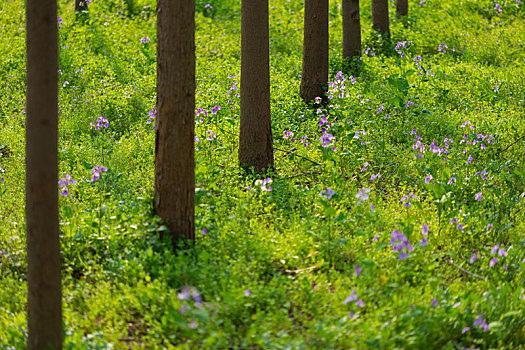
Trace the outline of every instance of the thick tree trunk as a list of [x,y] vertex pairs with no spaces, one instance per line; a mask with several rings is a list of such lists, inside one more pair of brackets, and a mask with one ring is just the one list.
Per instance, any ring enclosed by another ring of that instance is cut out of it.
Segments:
[[242,0],[241,13],[241,89],[239,156],[240,165],[245,168],[253,167],[256,172],[263,172],[273,167],[273,145],[271,127],[270,96],[269,51],[269,17],[268,0]]
[[359,0],[343,0],[342,7],[343,29],[343,59],[350,61],[355,57],[359,57],[361,54],[361,34],[360,17]]
[[195,79],[195,0],[158,0],[157,11],[157,105],[156,130],[154,207],[157,214],[166,221],[174,246],[179,238],[195,239],[194,216],[195,188],[194,151]]
[[302,81],[301,79],[300,94],[301,98],[306,102],[312,101],[317,97],[324,97],[324,93],[323,86],[328,82],[329,58],[329,20],[328,16],[329,12],[329,4],[328,0],[305,0],[304,25],[303,58]]
[[88,5],[86,0],[75,0],[75,11],[78,12],[86,11],[88,9]]
[[408,15],[408,0],[397,0],[396,13],[397,17],[403,17]]
[[388,4],[388,0],[372,0],[372,16],[373,28],[381,34],[388,39],[390,38],[389,23]]
[[58,157],[57,153],[58,139],[58,51],[57,6],[56,0],[26,0],[27,35],[26,39],[27,57],[26,134],[26,206],[28,310],[28,349],[62,349],[62,335],[61,270],[58,213]]

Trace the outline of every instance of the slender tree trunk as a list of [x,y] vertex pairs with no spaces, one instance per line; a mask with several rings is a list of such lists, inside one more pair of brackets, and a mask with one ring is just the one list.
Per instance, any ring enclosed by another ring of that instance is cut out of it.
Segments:
[[157,0],[157,105],[155,162],[155,180],[154,207],[157,214],[166,220],[174,246],[180,237],[193,240],[195,236],[194,217],[195,190],[194,149],[195,81],[195,0]]
[[329,27],[328,23],[329,5],[329,0],[305,0],[304,25],[303,58],[302,81],[301,79],[300,94],[301,98],[306,102],[312,101],[317,97],[324,97],[324,93],[323,86],[328,82],[329,58]]
[[361,34],[360,17],[359,0],[343,0],[342,7],[343,29],[343,59],[350,61],[355,57],[359,57],[361,54]]
[[372,0],[372,16],[373,28],[381,34],[387,39],[390,39],[389,23],[388,4],[388,0]]
[[88,5],[86,0],[75,0],[75,11],[78,12],[86,11],[88,9]]
[[397,0],[396,9],[396,14],[398,18],[403,17],[408,15],[408,0]]
[[27,35],[26,39],[27,55],[26,132],[26,206],[28,310],[28,349],[62,349],[61,269],[58,214],[58,157],[57,153],[58,141],[58,60],[57,4],[56,0],[26,0]]
[[271,127],[270,94],[269,51],[269,17],[268,0],[242,0],[241,11],[241,89],[239,156],[240,165],[245,168],[253,167],[256,172],[263,172],[273,167],[273,145]]

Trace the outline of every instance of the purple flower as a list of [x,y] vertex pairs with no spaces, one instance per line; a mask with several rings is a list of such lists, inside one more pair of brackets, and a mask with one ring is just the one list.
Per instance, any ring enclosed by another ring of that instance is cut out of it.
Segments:
[[57,16],[57,24],[59,29],[61,29],[61,28],[63,24],[63,19],[59,16]]
[[345,303],[345,305],[350,302],[358,299],[357,298],[356,292],[357,291],[353,290],[350,296],[346,298],[343,302],[344,305]]
[[369,194],[367,194],[371,192],[371,190],[367,188],[364,188],[359,190],[355,197],[358,198],[357,205],[358,205],[364,201],[368,200],[369,198]]
[[425,179],[425,183],[427,184],[431,183],[430,182],[433,178],[433,176],[432,175],[428,175]]
[[448,49],[448,46],[445,44],[440,43],[438,46],[438,52],[441,52],[446,53],[446,49]]
[[488,330],[488,326],[486,322],[483,318],[484,317],[479,317],[481,318],[478,318],[474,321],[473,326],[477,326],[481,329],[482,329],[486,332]]
[[500,245],[501,244],[497,244],[493,246],[491,250],[490,254],[495,254],[497,251]]
[[423,246],[425,246],[428,242],[427,238],[425,236],[421,241],[420,245]]
[[93,167],[91,171],[93,175],[91,181],[92,182],[93,182],[99,179],[101,175],[101,172],[107,172],[107,168],[101,165]]
[[94,127],[96,131],[97,130],[102,127],[107,128],[109,127],[109,123],[108,119],[104,117],[104,115],[97,117],[97,120],[95,124],[91,122],[90,125],[91,130]]
[[335,193],[332,189],[328,188],[327,188],[319,193],[320,197],[324,198],[328,200],[330,200]]
[[497,258],[492,258],[490,261],[489,266],[492,267],[499,261]]
[[437,307],[438,306],[438,302],[437,299],[432,299],[431,304],[432,302],[433,307]]
[[378,174],[372,175],[370,179],[372,181],[373,181],[381,177],[381,175],[379,172]]
[[335,137],[331,134],[326,132],[325,131],[321,137],[320,136],[320,141],[323,142],[323,147],[328,147],[335,139]]
[[206,8],[211,8],[209,9],[213,8],[211,4],[209,4],[209,3],[204,6]]
[[[146,124],[154,123],[154,121],[156,117],[157,114],[156,107],[155,107],[151,109],[148,114],[148,121],[147,119]],[[153,130],[155,130],[155,126],[153,126]]]
[[476,262],[474,261],[478,259],[478,252],[476,251],[471,257],[469,261],[470,264],[474,264],[472,263]]
[[358,300],[357,300],[355,304],[357,305],[355,306],[363,307],[365,306],[364,302],[360,299]]
[[500,248],[498,251],[498,256],[502,256],[507,257],[507,250],[503,248]]
[[422,235],[426,236],[428,234],[429,230],[429,228],[427,224],[423,224],[422,227]]
[[247,289],[244,291],[244,295],[246,296],[250,296],[252,294],[251,290]]
[[71,175],[67,174],[63,177],[65,178],[60,179],[58,183],[61,188],[61,192],[60,195],[65,196],[67,197],[69,194],[68,190],[68,186],[71,184],[77,184],[77,181],[72,179]]
[[477,201],[481,201],[482,199],[482,195],[483,195],[481,191],[479,194],[478,192],[475,196],[475,200]]
[[144,37],[140,39],[141,43],[144,44],[151,42],[151,41],[148,37]]
[[222,109],[221,108],[220,106],[216,106],[212,108],[211,112],[213,115],[217,114],[218,111]]
[[261,191],[268,191],[268,192],[272,191],[272,187],[267,185],[272,183],[273,182],[271,178],[267,178],[263,180],[256,180],[255,183],[256,186],[260,186]]
[[216,137],[217,136],[216,133],[210,130],[209,129],[206,133],[206,135],[208,135],[206,139],[209,141],[213,141]]
[[358,263],[356,266],[355,272],[355,276],[358,277],[360,274],[362,270],[361,266]]
[[470,331],[470,327],[467,327],[463,328],[463,329],[461,333],[463,334],[469,331]]

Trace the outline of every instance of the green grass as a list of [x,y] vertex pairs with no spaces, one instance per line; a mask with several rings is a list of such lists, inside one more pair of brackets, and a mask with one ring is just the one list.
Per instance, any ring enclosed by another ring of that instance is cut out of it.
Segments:
[[[410,15],[405,27],[391,12],[392,44],[381,43],[371,31],[370,2],[361,2],[364,53],[353,85],[347,72],[343,98],[332,86],[330,105],[320,111],[306,107],[298,97],[302,51],[302,1],[270,0],[272,123],[276,161],[271,193],[254,184],[257,176],[243,174],[236,163],[240,100],[231,88],[240,78],[240,1],[214,0],[210,10],[197,0],[197,107],[209,112],[196,118],[197,239],[194,246],[174,251],[159,238],[164,226],[152,213],[154,133],[147,114],[155,105],[156,61],[155,1],[137,0],[130,10],[124,1],[93,1],[87,21],[76,22],[71,1],[61,1],[59,12],[64,21],[60,34],[60,175],[70,174],[79,183],[69,186],[70,196],[61,198],[60,220],[63,266],[65,349],[231,348],[260,349],[490,349],[525,349],[525,123],[525,6],[508,0],[498,15],[493,1],[433,1],[410,1]],[[0,166],[4,180],[0,185],[0,343],[4,349],[25,349],[26,329],[26,279],[24,209],[24,164],[25,42],[23,1],[0,2],[0,29],[7,39],[0,42]],[[330,82],[340,81],[342,28],[339,3],[330,2]],[[401,231],[414,249],[402,261],[390,242],[393,230]],[[98,164],[108,168],[99,181],[91,182],[91,169]],[[96,130],[89,126],[104,114],[110,126]],[[401,41],[411,41],[401,57],[393,48]],[[336,138],[323,148],[322,128]],[[427,245],[421,245],[423,224],[429,226]],[[369,198],[358,203],[357,193],[367,187]],[[319,195],[328,188],[335,192],[329,200]],[[437,51],[441,43],[449,46],[445,53]],[[414,57],[421,56],[421,69],[415,65]],[[409,208],[403,197],[413,193]],[[141,37],[150,37],[151,43],[141,44]],[[214,116],[210,110],[217,105],[222,107]],[[320,115],[326,116],[326,124],[320,127]],[[469,263],[476,251],[479,259]]]

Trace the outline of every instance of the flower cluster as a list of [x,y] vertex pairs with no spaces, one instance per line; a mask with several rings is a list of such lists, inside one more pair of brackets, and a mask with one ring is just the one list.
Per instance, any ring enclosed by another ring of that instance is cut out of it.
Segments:
[[369,194],[371,191],[371,190],[367,188],[364,188],[359,190],[355,197],[359,199],[358,200],[356,204],[358,205],[363,202],[369,199]]
[[69,196],[69,190],[68,186],[71,185],[77,184],[77,181],[72,179],[71,175],[67,174],[63,177],[65,178],[60,179],[58,183],[61,188],[61,190],[60,195],[65,196]]
[[412,252],[414,249],[412,245],[411,245],[406,237],[402,231],[394,230],[391,235],[390,243],[394,252],[399,252],[398,260],[402,260],[408,258],[408,252]]
[[328,188],[326,188],[326,189],[320,192],[319,196],[328,200],[330,200],[335,193],[332,189]]
[[413,41],[401,41],[403,42],[398,42],[395,47],[395,51],[403,58],[405,58],[405,55],[402,49],[408,48],[411,46],[412,42]]
[[144,37],[140,39],[141,43],[144,44],[151,42],[151,38],[150,40],[148,37]]
[[101,165],[97,165],[99,166],[94,166],[91,171],[92,175],[91,183],[92,182],[97,181],[100,177],[101,176],[101,172],[107,172],[108,169]]
[[[146,124],[150,124],[153,123],[154,125],[155,120],[157,114],[156,107],[155,107],[151,109],[148,114],[148,121],[147,119]],[[151,129],[155,130],[155,126],[153,126],[153,128]]]
[[410,202],[410,200],[416,199],[416,196],[412,192],[408,194],[403,196],[399,201],[403,203],[403,207],[408,208],[412,206]]
[[255,181],[255,185],[258,186],[260,186],[261,191],[268,191],[268,192],[272,191],[272,186],[266,186],[270,184],[273,182],[271,178],[265,178],[267,179],[260,180],[260,179]]
[[95,128],[96,131],[102,127],[107,128],[109,127],[109,122],[107,118],[106,119],[103,115],[98,117],[96,122],[95,125],[92,121],[90,124],[90,129]]

